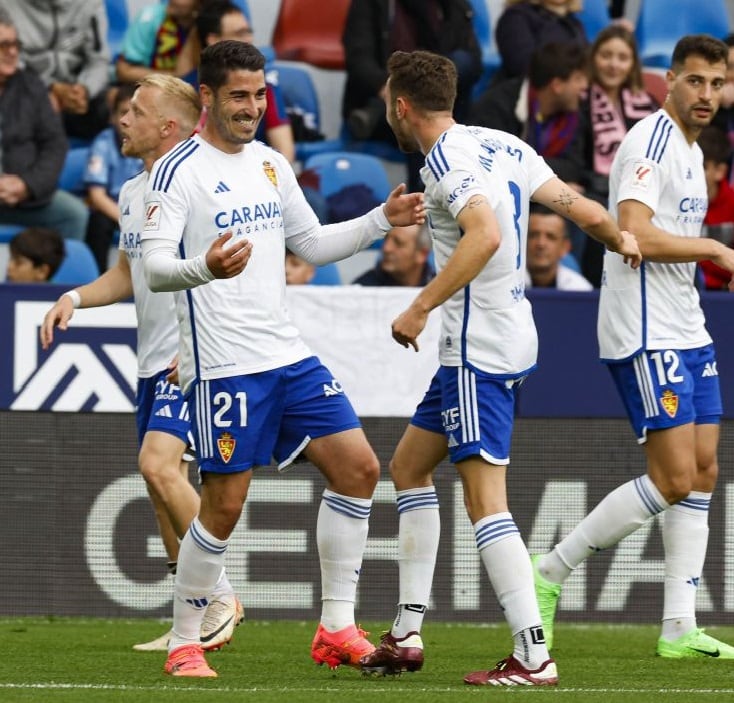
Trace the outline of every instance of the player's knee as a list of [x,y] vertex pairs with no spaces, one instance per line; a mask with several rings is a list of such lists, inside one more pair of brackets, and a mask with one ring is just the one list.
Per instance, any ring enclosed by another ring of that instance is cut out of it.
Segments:
[[678,502],[688,496],[693,488],[692,476],[685,474],[667,477],[663,485],[658,487],[668,503],[673,504]]

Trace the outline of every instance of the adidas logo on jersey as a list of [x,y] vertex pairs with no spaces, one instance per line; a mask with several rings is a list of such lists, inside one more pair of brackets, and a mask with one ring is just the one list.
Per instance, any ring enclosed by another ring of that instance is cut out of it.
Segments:
[[718,376],[717,363],[716,361],[712,362],[707,362],[704,367],[702,374],[702,377]]
[[230,192],[230,189],[224,182],[220,181],[214,191],[215,193],[219,193]]
[[693,177],[692,171],[689,167],[687,170],[686,177],[687,180],[691,180]]
[[129,216],[130,214],[130,206],[128,202],[125,207],[123,213],[122,211],[122,216]]
[[155,415],[157,417],[163,417],[172,418],[173,416],[172,412],[169,405],[165,405],[156,412]]

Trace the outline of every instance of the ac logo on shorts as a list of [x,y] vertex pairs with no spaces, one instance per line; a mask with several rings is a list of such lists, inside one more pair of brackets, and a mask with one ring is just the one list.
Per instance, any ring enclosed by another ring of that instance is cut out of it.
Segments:
[[668,388],[663,393],[660,399],[660,403],[667,414],[672,418],[676,417],[679,403],[678,395]]
[[343,388],[340,383],[337,379],[332,379],[331,384],[323,384],[323,388],[324,396],[326,397],[338,395],[343,393]]
[[229,432],[224,432],[217,440],[217,446],[220,455],[225,464],[229,463],[234,451],[236,445],[236,441]]

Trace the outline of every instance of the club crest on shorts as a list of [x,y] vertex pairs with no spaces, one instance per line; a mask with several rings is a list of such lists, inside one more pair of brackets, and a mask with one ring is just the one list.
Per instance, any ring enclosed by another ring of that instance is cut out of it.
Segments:
[[276,187],[278,186],[278,182],[277,175],[276,171],[273,165],[268,161],[263,161],[263,170],[266,176],[271,183]]
[[666,389],[660,398],[660,403],[667,414],[672,418],[676,416],[679,404],[679,396],[669,389]]
[[230,433],[224,432],[217,440],[217,447],[221,458],[225,464],[229,463],[234,451],[236,445],[236,441]]

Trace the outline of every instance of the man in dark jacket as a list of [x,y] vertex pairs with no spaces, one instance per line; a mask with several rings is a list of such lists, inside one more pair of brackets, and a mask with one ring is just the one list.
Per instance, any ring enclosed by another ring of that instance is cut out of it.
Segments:
[[513,78],[491,85],[472,106],[469,124],[502,130],[518,136],[535,148],[562,180],[574,184],[580,184],[584,168],[583,145],[578,134],[580,100],[588,85],[586,48],[574,43],[550,43],[534,52],[527,78]]
[[[343,113],[353,137],[396,143],[385,118],[384,91],[387,74],[387,60],[394,50],[412,51],[418,49],[428,50],[449,57],[458,69],[458,93],[455,108],[455,118],[462,122],[468,116],[472,88],[482,72],[481,53],[472,24],[473,11],[468,0],[352,0],[343,35],[347,75],[343,103]],[[423,189],[418,173],[423,158],[414,158],[409,164],[409,190]]]
[[57,190],[57,183],[68,148],[64,130],[58,115],[53,111],[45,86],[33,72],[19,69],[20,46],[16,29],[6,11],[0,7],[0,224],[16,224],[24,227],[39,226],[54,228],[65,237],[80,239],[84,237],[88,213],[86,206],[71,194]]

